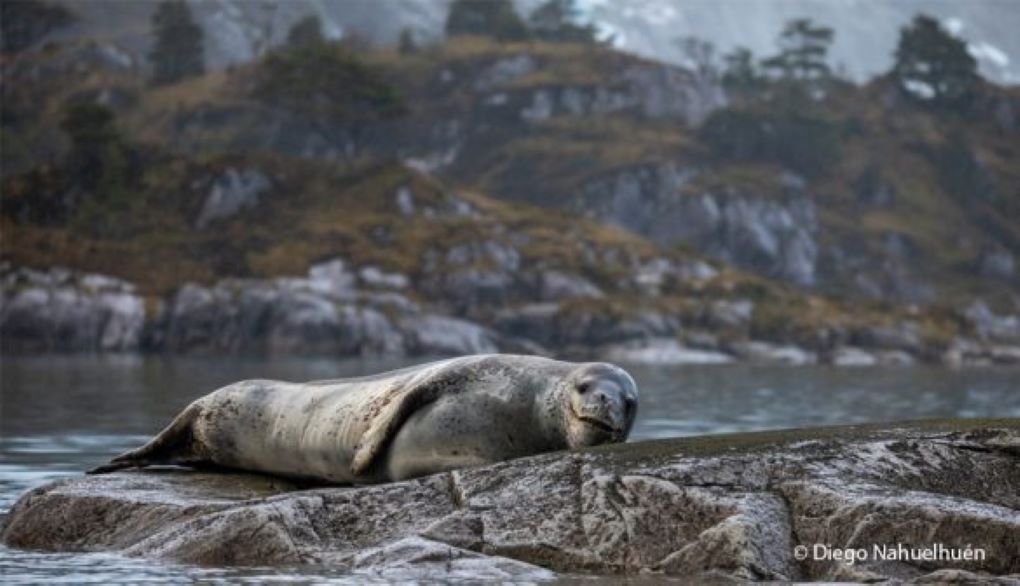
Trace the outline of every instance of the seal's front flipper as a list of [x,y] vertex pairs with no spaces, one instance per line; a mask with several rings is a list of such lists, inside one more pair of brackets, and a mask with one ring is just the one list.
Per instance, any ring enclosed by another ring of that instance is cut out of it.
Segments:
[[169,464],[188,464],[202,461],[195,453],[192,429],[192,424],[201,409],[193,403],[187,408],[169,425],[155,437],[144,445],[115,457],[108,463],[89,470],[85,474],[103,474],[129,468],[140,468],[152,465]]
[[461,390],[462,385],[459,379],[441,371],[437,373],[428,372],[414,377],[402,385],[391,388],[385,393],[373,399],[374,405],[370,404],[368,410],[375,413],[354,451],[351,466],[351,472],[356,478],[364,475],[382,456],[386,447],[394,438],[402,425],[415,411],[434,401],[445,392],[455,392]]

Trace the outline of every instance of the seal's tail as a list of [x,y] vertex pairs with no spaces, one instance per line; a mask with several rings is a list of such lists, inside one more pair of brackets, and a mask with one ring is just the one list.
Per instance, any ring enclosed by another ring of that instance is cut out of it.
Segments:
[[191,426],[200,408],[193,404],[186,409],[160,433],[141,447],[126,452],[115,457],[108,463],[85,471],[88,475],[104,474],[130,468],[142,468],[150,465],[188,463],[197,459],[193,453]]
[[106,474],[124,469],[136,467],[143,467],[147,465],[144,461],[134,460],[130,460],[118,461],[115,459],[108,463],[85,471],[85,474],[90,475]]

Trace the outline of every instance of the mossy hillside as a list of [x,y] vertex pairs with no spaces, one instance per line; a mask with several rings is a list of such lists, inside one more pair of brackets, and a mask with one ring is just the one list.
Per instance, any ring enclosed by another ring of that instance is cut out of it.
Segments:
[[[93,221],[84,222],[76,214],[66,221],[41,225],[4,215],[4,258],[15,264],[41,267],[61,265],[114,275],[136,283],[146,293],[163,294],[190,280],[206,284],[223,277],[266,277],[303,275],[311,264],[339,255],[356,266],[371,265],[415,276],[421,271],[423,252],[432,249],[443,252],[463,243],[497,239],[513,240],[527,268],[544,267],[586,272],[609,284],[617,268],[603,269],[596,263],[581,269],[587,254],[598,256],[611,249],[627,259],[651,259],[656,253],[655,247],[634,235],[561,213],[495,200],[470,192],[453,192],[437,181],[397,164],[361,163],[338,167],[310,161],[251,156],[225,156],[202,161],[171,158],[148,168],[133,199],[135,205],[104,210],[103,225],[116,227],[111,231],[95,230]],[[255,207],[201,229],[195,224],[212,180],[230,169],[257,169],[271,179],[272,186]],[[21,176],[5,183],[5,197],[31,198],[34,182]],[[395,197],[399,189],[411,193],[418,212],[407,218],[401,214]],[[454,197],[472,209],[469,215],[447,212]]]
[[[869,308],[808,295],[770,281],[717,265],[720,274],[707,281],[669,280],[658,295],[633,284],[635,268],[659,257],[685,263],[700,257],[682,248],[668,253],[630,233],[556,211],[494,199],[468,191],[452,191],[436,180],[396,164],[362,163],[339,167],[311,161],[236,155],[193,161],[172,156],[148,168],[135,195],[135,205],[104,210],[103,226],[115,227],[112,231],[97,230],[94,217],[87,222],[76,216],[53,224],[23,223],[5,214],[1,219],[5,245],[1,257],[14,265],[44,268],[57,265],[115,276],[130,281],[152,302],[188,282],[211,284],[225,277],[262,278],[305,275],[309,265],[339,256],[355,267],[372,265],[410,275],[416,281],[426,276],[424,258],[429,251],[445,252],[460,245],[495,240],[514,247],[521,256],[521,276],[548,269],[583,276],[602,288],[607,298],[565,300],[559,320],[584,319],[594,314],[609,322],[620,322],[650,311],[677,317],[688,327],[700,327],[709,306],[720,299],[748,299],[756,303],[751,324],[726,335],[736,339],[754,337],[782,342],[816,344],[818,329],[840,327],[850,330],[912,319],[928,323],[926,314],[910,316],[897,306]],[[255,207],[201,228],[195,224],[212,180],[231,169],[257,169],[271,179],[272,186]],[[412,195],[416,212],[407,218],[399,210],[396,194],[405,190]],[[7,184],[3,193],[31,197],[22,179]],[[453,197],[470,208],[469,214],[449,212]],[[423,302],[434,301],[416,287],[409,293]],[[442,265],[431,270],[453,270]]]
[[[195,202],[188,212],[161,213],[167,204],[157,204],[144,228],[160,227],[167,258],[148,250],[166,268],[159,291],[187,279],[208,282],[214,274],[245,275],[302,274],[308,263],[342,251],[353,258],[413,273],[419,260],[407,251],[435,237],[445,245],[491,233],[492,224],[448,217],[435,228],[402,221],[397,242],[387,239],[393,207],[345,215],[330,207],[338,190],[377,195],[395,187],[380,179],[367,180],[360,188],[348,173],[351,157],[373,156],[370,151],[347,154],[336,177],[320,169],[308,173],[298,160],[260,151],[250,132],[285,120],[300,121],[302,113],[285,104],[266,101],[255,92],[261,69],[257,63],[153,89],[134,74],[105,67],[65,68],[80,48],[68,47],[32,56],[33,65],[61,73],[26,84],[4,84],[26,104],[38,103],[39,116],[27,116],[15,130],[4,126],[4,138],[36,137],[34,154],[48,149],[58,161],[67,142],[55,125],[68,100],[113,89],[122,99],[117,102],[117,126],[132,140],[188,154],[149,173],[136,201],[181,200],[190,189],[191,169],[252,156],[287,177],[279,191],[290,204],[312,206],[307,220],[295,210],[273,208],[265,226],[221,227],[221,234],[252,234],[242,245],[204,235],[205,248],[197,244],[192,226]],[[676,119],[648,119],[630,112],[576,117],[562,115],[525,124],[519,117],[491,118],[476,105],[488,95],[567,87],[613,87],[622,69],[651,63],[601,47],[539,43],[498,43],[476,38],[464,38],[404,56],[392,50],[361,51],[357,56],[404,97],[406,111],[394,120],[374,120],[368,126],[400,143],[399,156],[413,156],[420,138],[451,119],[485,127],[439,175],[465,199],[493,197],[575,209],[575,197],[587,183],[635,167],[669,164],[699,171],[682,195],[735,192],[749,197],[782,198],[789,194],[781,163],[751,159],[735,161],[720,158],[696,131]],[[817,204],[822,245],[836,244],[863,254],[862,272],[874,271],[892,257],[883,242],[894,233],[907,243],[909,266],[928,282],[938,283],[940,299],[952,303],[978,294],[993,301],[1009,297],[1008,285],[979,277],[980,254],[1015,237],[1019,151],[1015,140],[997,126],[990,107],[984,114],[955,118],[884,98],[889,88],[880,82],[864,87],[839,85],[816,107],[840,129],[840,162],[822,176],[809,178],[803,193]],[[960,134],[992,189],[973,194],[950,192],[939,162]],[[544,227],[535,229],[523,253],[556,265],[577,266],[573,245],[556,233],[568,233],[542,212]],[[107,258],[130,256],[127,243],[83,237],[84,246],[43,255],[36,260],[97,263],[82,250],[115,249]],[[537,64],[531,72],[484,90],[475,82],[498,61],[523,56]],[[892,199],[879,204],[855,187],[868,168],[891,187]],[[821,291],[844,295],[857,271],[838,271]],[[614,282],[616,268],[578,269],[600,284]],[[299,230],[305,236],[270,246],[287,229]],[[174,246],[197,259],[171,259]],[[215,248],[216,263],[196,258]],[[28,228],[19,228],[19,239],[32,239]],[[1009,98],[1016,89],[991,88]],[[60,235],[52,235],[56,244],[38,243],[60,249]],[[648,242],[635,238],[647,257]],[[256,209],[242,219],[260,217]]]

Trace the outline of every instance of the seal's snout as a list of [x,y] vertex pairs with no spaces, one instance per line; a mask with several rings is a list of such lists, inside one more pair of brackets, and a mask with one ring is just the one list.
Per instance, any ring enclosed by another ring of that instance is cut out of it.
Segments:
[[572,380],[572,387],[569,400],[571,420],[569,434],[573,446],[594,445],[625,440],[636,416],[637,400],[637,390],[632,378],[623,370],[609,364],[590,364],[579,368]]

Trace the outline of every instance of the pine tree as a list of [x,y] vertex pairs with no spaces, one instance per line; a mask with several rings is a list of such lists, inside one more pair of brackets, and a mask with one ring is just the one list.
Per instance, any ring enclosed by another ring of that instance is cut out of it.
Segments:
[[7,0],[0,3],[0,51],[16,53],[27,48],[54,30],[70,23],[74,20],[73,15],[62,5],[43,2],[36,0]]
[[776,71],[779,77],[789,80],[806,81],[824,79],[830,77],[831,71],[826,61],[828,49],[833,40],[834,32],[832,28],[814,25],[810,19],[797,19],[787,23],[779,39],[780,54],[762,61],[764,69]]
[[598,42],[595,27],[589,24],[578,24],[578,10],[573,0],[548,0],[531,14],[529,18],[529,28],[536,37],[547,42],[569,42],[594,44]]
[[318,44],[324,42],[324,36],[322,30],[322,24],[320,18],[316,15],[309,15],[298,21],[289,29],[286,42],[288,46],[295,47],[305,46]]
[[468,35],[488,36],[501,41],[518,41],[526,39],[528,35],[527,29],[514,8],[510,0],[454,0],[450,7],[446,23],[446,33],[448,37]]
[[99,198],[106,201],[121,200],[128,174],[128,152],[123,140],[116,128],[114,112],[105,106],[91,102],[72,105],[65,110],[60,126],[71,140],[72,146],[67,162],[67,169],[83,188],[99,192]]
[[971,98],[980,80],[976,61],[969,53],[965,42],[946,31],[937,20],[925,15],[917,15],[909,26],[902,29],[895,55],[893,74],[903,88],[914,97],[942,106],[961,106]]
[[744,47],[737,47],[731,52],[723,56],[725,67],[722,77],[723,84],[728,90],[738,94],[748,94],[760,88],[762,84],[761,77],[756,67],[751,50]]
[[148,55],[153,68],[153,83],[158,84],[174,83],[188,77],[204,74],[204,46],[203,31],[194,21],[190,10],[184,0],[165,0],[158,5],[152,19],[152,27],[156,42]]
[[398,43],[398,52],[403,55],[408,55],[416,53],[418,50],[418,46],[415,40],[413,32],[408,27],[401,30]]

